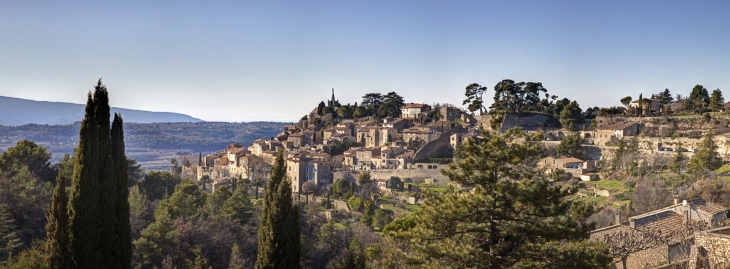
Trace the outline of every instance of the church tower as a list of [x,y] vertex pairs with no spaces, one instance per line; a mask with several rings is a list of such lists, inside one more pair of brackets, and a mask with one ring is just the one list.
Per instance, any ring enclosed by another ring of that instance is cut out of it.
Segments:
[[328,106],[331,107],[335,108],[340,106],[338,101],[335,98],[334,92],[334,88],[332,88],[332,95],[330,100],[328,100]]

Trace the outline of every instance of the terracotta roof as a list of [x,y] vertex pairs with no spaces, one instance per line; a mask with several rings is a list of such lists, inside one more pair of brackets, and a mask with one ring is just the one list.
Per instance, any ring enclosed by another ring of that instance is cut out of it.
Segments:
[[407,109],[410,108],[421,108],[429,105],[423,104],[408,104],[403,107]]
[[564,163],[582,163],[585,161],[576,158],[561,156],[557,156],[559,157],[553,157],[557,160],[559,160]]
[[710,202],[706,202],[704,199],[698,198],[690,201],[691,205],[692,205],[698,208],[698,210],[703,211],[709,214],[714,215],[718,213],[724,212],[728,210],[727,208],[721,205]]

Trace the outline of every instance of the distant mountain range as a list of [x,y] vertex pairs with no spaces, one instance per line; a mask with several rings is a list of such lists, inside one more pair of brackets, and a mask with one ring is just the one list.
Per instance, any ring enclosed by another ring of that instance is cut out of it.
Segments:
[[[85,105],[69,103],[58,102],[38,101],[16,98],[0,96],[0,125],[11,126],[15,126],[27,124],[47,124],[52,125],[71,124],[84,118],[85,111]],[[117,112],[121,113],[125,122],[143,123],[166,122],[203,122],[203,120],[179,113],[159,112],[155,112],[118,108],[112,107],[112,115]]]

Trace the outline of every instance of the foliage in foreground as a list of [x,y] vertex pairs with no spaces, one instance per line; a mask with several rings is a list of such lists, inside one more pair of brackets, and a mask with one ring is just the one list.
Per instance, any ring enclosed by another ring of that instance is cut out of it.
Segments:
[[379,266],[397,266],[419,268],[607,268],[612,260],[605,245],[586,239],[592,226],[581,221],[585,214],[568,215],[570,204],[566,199],[573,190],[551,185],[533,168],[535,160],[531,156],[538,156],[540,135],[528,135],[517,129],[511,129],[501,136],[483,129],[484,139],[479,145],[470,141],[465,144],[463,149],[467,157],[449,166],[443,173],[453,181],[474,188],[469,192],[457,193],[454,189],[443,193],[426,192],[426,201],[421,210],[405,218],[397,220],[385,228],[384,236],[391,242],[391,254],[379,261]]

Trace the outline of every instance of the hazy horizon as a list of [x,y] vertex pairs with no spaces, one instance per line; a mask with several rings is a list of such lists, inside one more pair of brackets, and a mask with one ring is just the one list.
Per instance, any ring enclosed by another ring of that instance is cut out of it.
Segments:
[[494,85],[503,79],[541,82],[553,94],[577,100],[583,109],[589,106],[617,106],[621,97],[643,93],[645,97],[668,88],[674,94],[687,95],[695,84],[703,84],[708,90],[730,88],[729,17],[724,14],[730,7],[730,2],[635,1],[589,2],[559,1],[461,2],[456,4],[436,1],[375,1],[363,3],[324,1],[302,2],[289,1],[247,2],[156,2],[134,1],[119,3],[83,1],[47,3],[25,1],[0,4],[0,95],[33,100],[78,103],[85,103],[87,93],[100,77],[108,87],[112,106],[130,109],[181,113],[208,121],[292,121],[300,118],[320,102],[329,99],[332,87],[341,104],[359,102],[365,93],[396,91],[408,102],[440,102],[461,105],[465,86],[473,82],[487,86],[486,103],[491,104]]

